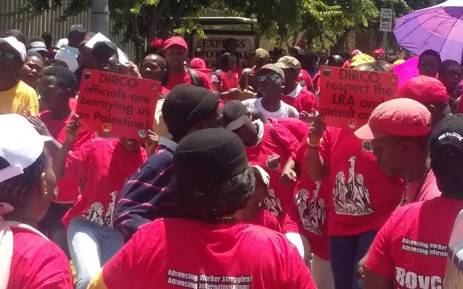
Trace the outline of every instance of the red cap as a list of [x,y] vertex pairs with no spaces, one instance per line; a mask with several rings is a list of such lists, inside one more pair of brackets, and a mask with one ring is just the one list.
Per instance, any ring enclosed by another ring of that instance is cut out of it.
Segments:
[[372,113],[367,124],[355,131],[355,135],[361,139],[373,139],[386,136],[396,136],[409,137],[424,136],[429,134],[431,130],[431,114],[427,108],[422,104],[414,100],[407,98],[397,98],[385,102],[377,106]]
[[177,36],[174,36],[164,41],[164,45],[163,49],[165,50],[173,46],[178,46],[188,51],[188,46],[185,40],[181,37]]
[[194,69],[207,69],[207,67],[206,62],[202,59],[197,57],[190,60],[190,67]]
[[162,39],[158,38],[155,38],[151,40],[150,45],[151,47],[156,48],[162,48],[164,45],[164,43]]
[[446,104],[449,100],[449,96],[447,90],[445,86],[442,82],[435,78],[421,75],[413,78],[406,82],[399,90],[398,97],[404,97],[413,99],[423,104],[437,103],[441,102]]
[[375,49],[373,53],[375,55],[380,55],[384,56],[385,52],[386,51],[382,48],[377,48],[379,49]]

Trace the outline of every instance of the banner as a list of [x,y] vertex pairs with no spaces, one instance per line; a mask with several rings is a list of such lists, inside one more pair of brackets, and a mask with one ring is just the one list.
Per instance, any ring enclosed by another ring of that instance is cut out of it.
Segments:
[[373,72],[322,66],[321,71],[320,94],[320,107],[319,111],[326,125],[338,127],[348,127],[352,129],[358,128],[367,122],[370,115],[376,106],[385,101],[396,97],[397,89],[397,76],[391,73]]
[[87,129],[102,134],[117,137],[135,138],[144,137],[147,129],[153,129],[155,107],[161,91],[161,84],[155,81],[119,74],[94,70],[85,70],[80,87],[76,111],[79,116],[80,123]]

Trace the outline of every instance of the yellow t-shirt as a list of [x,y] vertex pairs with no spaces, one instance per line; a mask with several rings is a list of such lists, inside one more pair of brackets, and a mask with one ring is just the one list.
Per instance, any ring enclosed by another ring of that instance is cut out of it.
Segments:
[[13,113],[21,113],[25,111],[29,111],[33,115],[37,115],[39,110],[39,106],[38,97],[36,91],[31,87],[25,83],[20,80],[17,85],[5,91],[0,91],[0,114]]

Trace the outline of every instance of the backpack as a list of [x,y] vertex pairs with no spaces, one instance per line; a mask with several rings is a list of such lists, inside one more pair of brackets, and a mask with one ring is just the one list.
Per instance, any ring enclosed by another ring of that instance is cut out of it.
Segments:
[[196,71],[190,68],[186,68],[191,78],[192,85],[205,88],[205,86],[202,78],[199,77]]

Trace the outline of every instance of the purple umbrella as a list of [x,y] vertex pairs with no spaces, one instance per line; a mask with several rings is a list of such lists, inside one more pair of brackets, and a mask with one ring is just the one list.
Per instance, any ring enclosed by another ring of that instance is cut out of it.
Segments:
[[414,11],[398,19],[397,20],[394,29],[395,36],[399,45],[413,53],[418,55],[428,49],[432,49],[440,53],[442,60],[451,59],[461,62],[463,53],[463,0],[450,0],[438,5],[423,9]]

